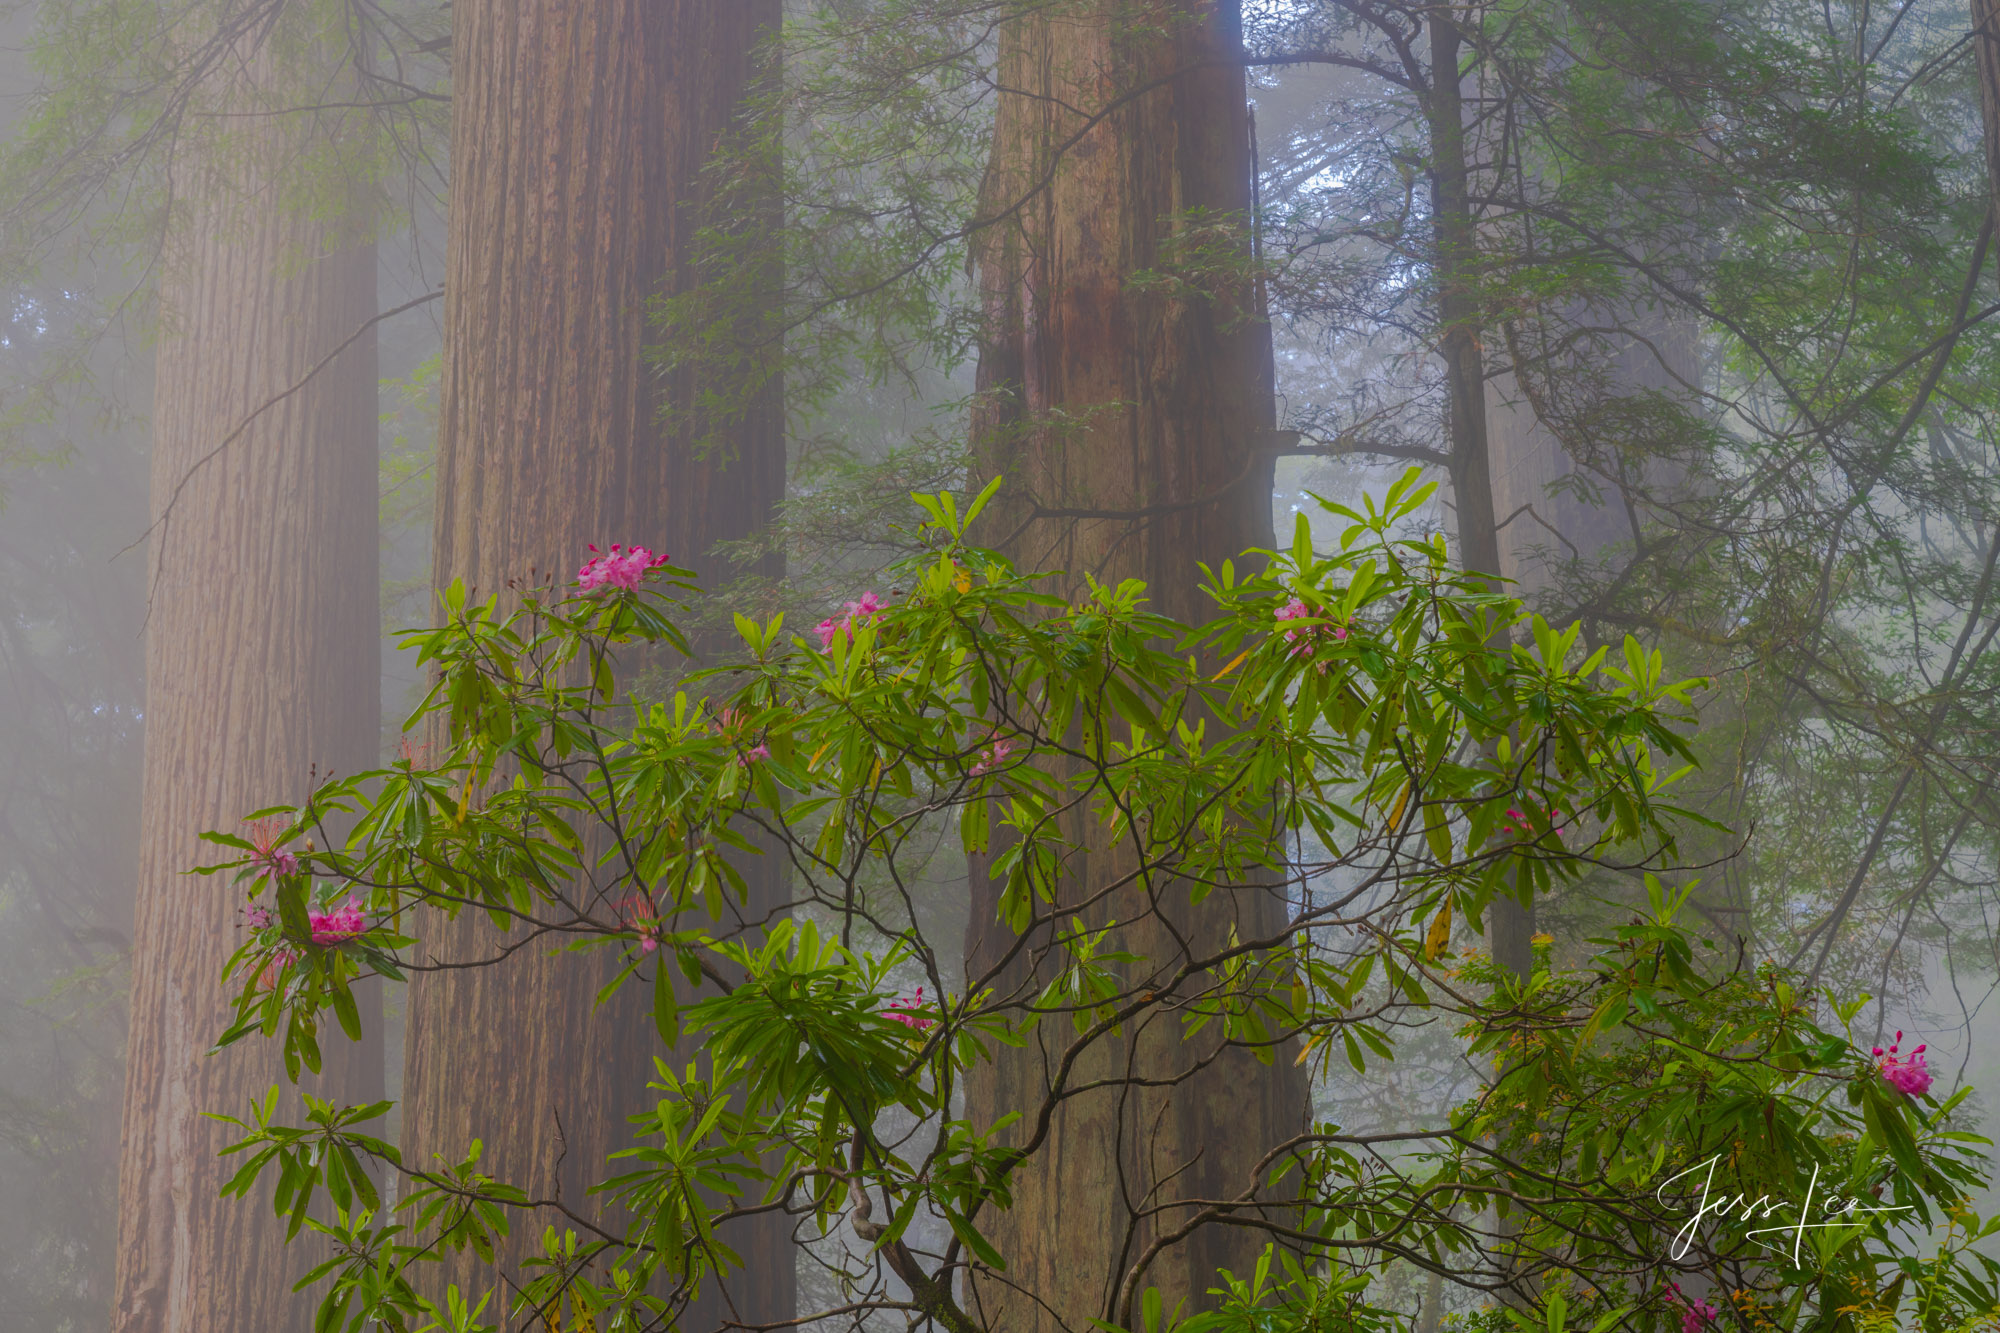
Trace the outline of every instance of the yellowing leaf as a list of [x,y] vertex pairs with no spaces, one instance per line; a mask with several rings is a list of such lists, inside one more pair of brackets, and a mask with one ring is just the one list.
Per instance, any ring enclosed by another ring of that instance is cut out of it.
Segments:
[[1389,830],[1393,831],[1399,827],[1411,793],[1412,785],[1406,782],[1397,797],[1389,817],[1388,826]]
[[1448,901],[1430,925],[1425,941],[1424,953],[1427,960],[1434,962],[1444,957],[1449,948],[1452,922],[1452,904]]
[[1243,662],[1250,654],[1251,650],[1246,649],[1213,675],[1212,680],[1218,680],[1227,675]]
[[1304,1065],[1312,1055],[1314,1050],[1324,1039],[1325,1033],[1315,1033],[1306,1043],[1295,1061],[1295,1065]]

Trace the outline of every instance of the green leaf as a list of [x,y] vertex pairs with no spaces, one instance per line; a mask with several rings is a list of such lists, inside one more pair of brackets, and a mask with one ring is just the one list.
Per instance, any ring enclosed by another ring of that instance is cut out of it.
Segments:
[[947,1207],[942,1209],[954,1235],[986,1265],[996,1271],[1006,1271],[1006,1263],[997,1250],[964,1218],[955,1210]]

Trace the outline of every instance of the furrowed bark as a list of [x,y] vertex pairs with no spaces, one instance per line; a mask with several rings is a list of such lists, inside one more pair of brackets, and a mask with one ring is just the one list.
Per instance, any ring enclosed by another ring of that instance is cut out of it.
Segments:
[[[780,20],[778,0],[462,0],[455,11],[453,164],[434,563],[437,587],[462,579],[484,597],[519,579],[571,581],[589,543],[642,543],[708,573],[712,546],[765,529],[783,492],[784,449],[778,394],[769,390],[728,426],[725,450],[698,457],[703,423],[686,412],[703,388],[686,373],[667,379],[647,363],[648,302],[690,283],[702,169],[751,88],[754,44]],[[462,1155],[473,1138],[484,1142],[483,1171],[589,1214],[603,1211],[587,1188],[610,1173],[607,1156],[633,1142],[626,1116],[652,1103],[646,1085],[662,1050],[649,1014],[650,988],[633,984],[595,1013],[592,999],[618,966],[616,949],[557,955],[533,945],[500,965],[419,975],[412,987],[405,1081],[405,1147],[413,1165]],[[694,1333],[729,1317],[753,1323],[791,1316],[795,1261],[783,1215],[734,1229],[726,1238],[749,1262],[719,1302],[713,1286],[679,1326]],[[459,962],[492,957],[503,943],[481,913],[451,923],[430,922],[422,945],[428,956]],[[753,920],[785,896],[776,857],[745,864]],[[544,1218],[518,1218],[500,1263],[518,1278],[520,1260],[538,1254]],[[424,1281],[502,1291],[499,1281],[463,1255]]]
[[[1052,586],[1074,598],[1087,574],[1106,582],[1143,577],[1155,609],[1190,622],[1208,617],[1197,569],[1270,543],[1273,403],[1271,339],[1247,277],[1223,275],[1208,294],[1133,289],[1139,270],[1171,267],[1173,245],[1196,226],[1245,224],[1251,208],[1250,149],[1237,5],[1215,0],[1084,1],[1014,19],[1001,33],[998,116],[986,195],[991,211],[1033,192],[1005,223],[981,233],[976,257],[986,324],[973,433],[979,476],[1005,476],[984,531],[1025,567],[1066,571]],[[1304,1126],[1305,1081],[1282,1052],[1270,1067],[1206,1037],[1181,1043],[1178,1019],[1157,1009],[1085,1056],[1068,1080],[1178,1078],[1211,1056],[1213,1061],[1172,1088],[1110,1088],[1063,1102],[1046,1143],[1016,1171],[1012,1210],[978,1219],[1009,1267],[967,1283],[967,1308],[985,1327],[1039,1333],[1125,1315],[1120,1298],[1146,1248],[1192,1215],[1177,1199],[1233,1197],[1253,1185],[1257,1158]],[[1120,890],[1095,915],[1121,922],[1117,942],[1163,973],[1220,942],[1232,922],[1247,936],[1281,928],[1286,910],[1278,889],[1252,883],[1190,908],[1180,887]],[[1040,1108],[1072,1027],[1057,1017],[1024,1049],[1003,1047],[970,1077],[966,1105],[975,1122]],[[1139,1282],[1198,1307],[1222,1266],[1245,1272],[1263,1243],[1257,1231],[1209,1224],[1158,1254]],[[1064,833],[1089,850],[1059,891],[1067,902],[1093,895],[1133,869],[1132,856],[1081,814]],[[966,968],[977,977],[1008,949],[1012,936],[995,918],[1000,890],[975,857]],[[1023,959],[999,977],[998,993],[1026,1000],[1047,979]],[[1055,159],[1092,110],[1121,104]],[[1108,510],[1104,518],[1038,517],[1038,509]],[[1135,1209],[1164,1208],[1135,1223]]]
[[[222,967],[239,943],[244,890],[222,878],[185,877],[181,871],[231,854],[196,840],[202,829],[233,829],[250,809],[307,797],[312,779],[374,766],[379,744],[375,341],[371,330],[218,453],[215,446],[264,403],[288,390],[375,315],[376,253],[360,222],[345,232],[286,205],[279,189],[300,145],[295,117],[228,157],[198,161],[181,176],[166,239],[154,405],[153,503],[142,817],[122,1150],[114,1333],[279,1333],[310,1328],[313,1298],[289,1287],[324,1251],[304,1241],[288,1253],[266,1194],[224,1201],[218,1192],[239,1161],[215,1155],[235,1135],[200,1113],[244,1114],[283,1075],[277,1043],[252,1038],[211,1057],[205,1054],[230,1018]],[[330,1026],[322,1033],[323,1073],[303,1083],[314,1094],[361,1104],[382,1095],[378,989],[356,987],[368,1040],[355,1045]]]

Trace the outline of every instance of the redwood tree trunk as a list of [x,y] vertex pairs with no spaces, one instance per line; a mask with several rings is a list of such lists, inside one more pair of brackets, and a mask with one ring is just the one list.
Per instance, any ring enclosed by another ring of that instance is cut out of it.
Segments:
[[[178,182],[181,196],[198,200],[169,220],[154,403],[153,504],[141,841],[123,1130],[114,1333],[261,1333],[310,1327],[311,1298],[290,1293],[310,1248],[284,1253],[283,1224],[273,1219],[268,1196],[224,1200],[218,1196],[235,1163],[215,1155],[233,1135],[200,1112],[241,1114],[283,1076],[277,1044],[253,1038],[212,1057],[204,1054],[228,1022],[223,963],[241,941],[242,890],[220,878],[185,877],[181,871],[227,854],[196,839],[202,829],[232,829],[248,810],[308,795],[312,776],[373,767],[379,748],[379,620],[377,580],[376,351],[369,331],[217,454],[217,445],[260,405],[291,388],[375,315],[375,247],[288,208],[277,197],[291,140],[282,131]],[[337,1035],[323,1041],[324,1070],[307,1089],[358,1104],[381,1096],[381,1048],[374,1014],[363,1011],[371,1039],[356,1045]],[[356,1000],[377,1008],[380,995],[362,986]]]
[[[981,474],[1007,478],[985,524],[988,541],[1012,533],[1007,552],[1025,567],[1065,571],[1055,586],[1075,597],[1086,573],[1106,582],[1144,578],[1153,608],[1191,623],[1213,614],[1199,591],[1199,562],[1217,563],[1271,543],[1272,352],[1248,281],[1217,280],[1207,297],[1132,290],[1136,272],[1170,264],[1173,242],[1200,218],[1247,220],[1251,203],[1251,145],[1234,0],[1079,0],[1012,21],[1001,33],[998,118],[984,210],[1010,219],[984,233],[977,258],[986,323],[974,440]],[[967,1294],[976,1319],[1023,1333],[1082,1327],[1093,1317],[1121,1317],[1121,1290],[1146,1246],[1190,1215],[1176,1200],[1236,1195],[1252,1184],[1258,1157],[1304,1127],[1305,1079],[1283,1056],[1268,1067],[1235,1050],[1214,1057],[1213,1037],[1182,1042],[1178,1021],[1155,1013],[1120,1040],[1099,1045],[1075,1069],[1070,1085],[1129,1078],[1183,1080],[1171,1087],[1108,1087],[1063,1103],[1048,1142],[1016,1172],[1012,1210],[979,1218],[1008,1265],[1004,1280],[975,1279]],[[1126,888],[1094,914],[1121,922],[1118,944],[1163,973],[1220,942],[1232,923],[1248,937],[1283,925],[1286,904],[1270,885],[1216,892],[1200,909]],[[977,1123],[1041,1104],[1070,1025],[1054,1018],[1025,1049],[1002,1046],[968,1081],[968,1112]],[[1139,1283],[1201,1305],[1221,1266],[1247,1272],[1262,1237],[1238,1228],[1209,1226],[1163,1251]],[[1128,856],[1083,815],[1064,834],[1092,851],[1059,893],[1065,902],[1089,899],[1132,869]],[[1012,939],[995,917],[1000,888],[974,860],[967,973],[984,974]],[[999,996],[1029,1000],[1044,977],[1024,959],[999,975]],[[1103,518],[1034,518],[1036,507],[1107,511]],[[1087,130],[1081,112],[1119,106]]]
[[1492,481],[1478,289],[1477,225],[1470,199],[1470,179],[1462,88],[1458,75],[1462,41],[1450,15],[1438,11],[1427,22],[1433,80],[1426,108],[1432,152],[1431,184],[1440,354],[1445,364],[1450,471],[1462,566],[1467,570],[1496,576],[1502,572]]
[[1993,206],[2000,213],[2000,0],[1971,0],[1971,15],[1983,124],[1983,146]]
[[[1477,221],[1472,207],[1462,87],[1459,78],[1461,35],[1449,15],[1439,11],[1427,20],[1432,82],[1426,107],[1432,156],[1431,190],[1440,354],[1445,364],[1449,470],[1461,562],[1467,571],[1498,576],[1504,573],[1495,503],[1478,289]],[[1525,979],[1532,969],[1533,907],[1502,896],[1495,899],[1486,911],[1488,939],[1494,960]]]
[[[1530,599],[1550,591],[1565,561],[1575,561],[1585,574],[1604,568],[1607,550],[1635,543],[1626,497],[1611,474],[1621,464],[1612,446],[1597,458],[1578,457],[1543,419],[1533,395],[1510,369],[1489,378],[1486,403],[1493,509],[1504,527],[1499,539],[1500,569],[1517,595]],[[1692,322],[1659,307],[1603,309],[1576,304],[1562,311],[1565,323],[1630,330],[1604,370],[1602,387],[1587,391],[1611,398],[1649,393],[1680,397],[1697,374],[1697,332]],[[1639,470],[1632,479],[1657,489],[1678,475],[1669,460],[1648,461],[1634,453],[1624,464]],[[1537,378],[1586,372],[1577,359],[1566,359],[1530,372]],[[1575,599],[1560,599],[1539,608],[1553,620],[1575,614]],[[1576,596],[1588,597],[1590,585],[1577,586]],[[1579,474],[1584,485],[1564,481]],[[1587,438],[1578,441],[1588,450],[1594,442]]]
[[[715,542],[751,536],[767,525],[784,487],[783,426],[774,392],[731,426],[731,449],[697,458],[694,423],[683,412],[664,425],[662,408],[692,405],[701,385],[661,378],[645,359],[648,301],[689,283],[698,174],[752,84],[754,43],[780,21],[779,0],[461,0],[454,13],[454,132],[434,572],[439,588],[459,578],[486,594],[530,577],[569,580],[592,544],[642,543],[698,568]],[[406,1156],[420,1163],[483,1140],[482,1168],[541,1197],[595,1209],[586,1188],[610,1173],[605,1158],[633,1140],[625,1116],[649,1103],[646,1086],[662,1048],[636,985],[593,1013],[593,997],[615,969],[614,949],[555,956],[531,947],[494,966],[419,975],[411,988],[405,1087]],[[736,1316],[753,1323],[791,1315],[795,1260],[783,1216],[736,1230],[728,1238],[750,1266],[730,1287]],[[501,942],[482,913],[430,924],[423,948],[435,958],[463,961],[494,957]],[[746,865],[755,914],[784,899],[775,857]],[[510,1271],[539,1250],[543,1219],[519,1219],[500,1260]],[[503,1292],[501,1284],[462,1255],[425,1280]],[[716,1323],[714,1305],[681,1321],[693,1333]]]

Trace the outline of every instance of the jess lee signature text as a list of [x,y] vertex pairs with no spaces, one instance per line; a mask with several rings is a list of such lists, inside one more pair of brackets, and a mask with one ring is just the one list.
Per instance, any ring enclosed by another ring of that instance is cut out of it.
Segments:
[[1907,1211],[1909,1206],[1863,1205],[1859,1200],[1830,1194],[1819,1203],[1823,1220],[1811,1221],[1820,1168],[1815,1167],[1804,1200],[1796,1205],[1785,1199],[1773,1200],[1767,1194],[1750,1201],[1745,1194],[1716,1195],[1711,1188],[1719,1154],[1662,1182],[1655,1195],[1664,1204],[1666,1193],[1674,1183],[1699,1173],[1701,1177],[1693,1214],[1676,1234],[1672,1258],[1683,1258],[1705,1218],[1720,1221],[1732,1218],[1739,1222],[1766,1221],[1790,1207],[1798,1208],[1794,1221],[1774,1226],[1758,1227],[1744,1233],[1764,1247],[1783,1254],[1788,1246],[1762,1237],[1790,1235],[1789,1253],[1797,1264],[1804,1232],[1850,1225],[1858,1215]]

